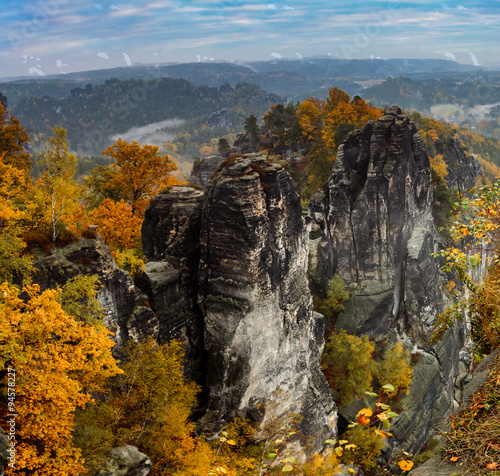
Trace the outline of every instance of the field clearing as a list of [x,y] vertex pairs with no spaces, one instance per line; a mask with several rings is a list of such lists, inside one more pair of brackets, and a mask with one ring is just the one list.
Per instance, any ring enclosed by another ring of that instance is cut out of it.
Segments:
[[431,112],[435,118],[455,118],[458,111],[458,116],[461,120],[463,117],[465,112],[462,107],[458,107],[453,104],[440,104],[431,107]]

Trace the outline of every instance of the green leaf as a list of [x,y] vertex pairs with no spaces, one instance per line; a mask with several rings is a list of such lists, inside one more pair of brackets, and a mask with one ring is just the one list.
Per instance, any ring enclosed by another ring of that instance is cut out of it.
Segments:
[[268,453],[267,457],[269,458],[267,459],[275,459],[277,455],[276,453]]
[[334,445],[336,442],[336,440],[328,439],[324,441],[325,444],[329,444]]
[[293,471],[293,466],[289,465],[285,465],[284,467],[283,465],[282,472],[288,472]]
[[371,396],[372,397],[377,397],[379,396],[375,393],[370,391],[367,391],[363,392],[367,395]]
[[394,386],[390,384],[387,384],[381,387],[391,392],[394,392],[395,391]]
[[387,412],[387,416],[391,418],[397,417],[398,415],[397,413],[391,412]]

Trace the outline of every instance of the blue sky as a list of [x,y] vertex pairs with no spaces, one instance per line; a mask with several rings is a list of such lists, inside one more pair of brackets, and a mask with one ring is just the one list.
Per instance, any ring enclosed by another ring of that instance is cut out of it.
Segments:
[[27,75],[37,76],[142,63],[188,62],[218,60],[264,60],[273,58],[297,58],[318,55],[329,55],[340,58],[448,58],[463,63],[500,67],[500,6],[497,1],[462,0],[442,2],[390,0],[319,1],[291,0],[271,2],[224,0],[0,0],[0,77]]

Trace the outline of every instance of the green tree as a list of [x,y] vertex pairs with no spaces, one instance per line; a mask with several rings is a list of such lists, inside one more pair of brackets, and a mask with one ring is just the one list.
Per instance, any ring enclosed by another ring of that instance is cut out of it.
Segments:
[[230,146],[227,140],[227,139],[223,138],[223,137],[219,139],[218,144],[218,152],[220,156],[225,157],[229,154],[230,150]]
[[260,129],[258,125],[257,118],[252,112],[249,117],[247,117],[244,122],[244,127],[245,133],[249,135],[252,138],[253,142],[257,140],[260,133]]

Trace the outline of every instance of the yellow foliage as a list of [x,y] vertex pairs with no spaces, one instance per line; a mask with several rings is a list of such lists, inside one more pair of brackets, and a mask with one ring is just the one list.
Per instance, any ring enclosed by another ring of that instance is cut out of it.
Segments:
[[448,173],[447,165],[443,159],[443,155],[439,154],[434,157],[430,157],[430,160],[431,166],[438,174],[441,178],[445,179]]
[[371,384],[375,367],[375,363],[372,357],[372,353],[374,349],[374,344],[370,342],[366,335],[359,337],[353,336],[343,330],[338,333],[331,335],[326,344],[323,356],[323,366],[324,372],[330,385],[339,391],[340,395],[340,399],[343,404],[347,404],[351,402],[355,396],[361,395],[366,391],[372,391]]
[[321,126],[321,114],[320,110],[317,105],[310,100],[306,100],[298,105],[297,112],[300,127],[303,135],[309,140],[313,140],[316,136]]
[[149,202],[159,191],[168,186],[176,185],[180,182],[170,174],[177,168],[167,155],[162,156],[159,152],[159,146],[146,145],[142,146],[135,141],[128,143],[121,139],[117,139],[113,145],[104,150],[103,154],[112,157],[115,161],[104,185],[118,200],[122,198],[131,205],[133,214],[142,215]]
[[4,284],[0,286],[0,370],[14,369],[16,377],[15,393],[16,433],[16,474],[27,475],[51,476],[55,474],[63,476],[78,476],[84,471],[80,450],[73,446],[74,410],[92,401],[91,392],[104,392],[106,380],[120,372],[111,354],[113,343],[109,338],[109,333],[103,325],[87,325],[66,314],[57,301],[58,291],[50,290],[40,293],[37,285],[25,288],[28,298],[27,302],[21,299],[16,288]]
[[130,249],[135,247],[140,238],[142,222],[141,218],[133,214],[131,205],[127,203],[122,199],[116,202],[106,197],[99,206],[88,213],[89,220],[96,226],[97,224],[99,233],[104,242],[110,247],[112,251]]
[[397,342],[386,352],[384,357],[377,365],[377,369],[376,373],[381,386],[389,384],[395,389],[386,391],[387,395],[391,398],[399,394],[407,394],[412,380],[412,369],[410,365],[410,356],[408,351],[404,349],[401,342]]
[[26,171],[17,168],[6,162],[6,151],[0,154],[0,229],[5,226],[10,222],[14,221],[19,221],[24,215],[21,209],[22,203],[25,198],[27,191],[31,184],[31,181]]
[[144,271],[145,267],[144,261],[136,255],[136,250],[132,249],[121,251],[116,251],[112,252],[114,258],[116,262],[117,266],[129,272],[133,276],[140,272]]

